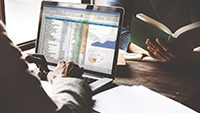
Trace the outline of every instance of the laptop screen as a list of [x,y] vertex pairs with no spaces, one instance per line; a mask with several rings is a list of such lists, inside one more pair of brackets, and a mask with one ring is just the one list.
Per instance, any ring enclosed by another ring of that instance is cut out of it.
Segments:
[[49,63],[57,64],[61,60],[68,61],[72,61],[82,67],[86,70],[93,71],[106,74],[111,74],[113,68],[114,58],[117,48],[118,50],[117,42],[120,19],[120,12],[114,12],[98,10],[95,10],[71,7],[72,6],[66,7],[68,6],[42,5],[43,9],[41,14],[40,27],[37,41],[37,45],[36,52],[44,55],[46,59]]

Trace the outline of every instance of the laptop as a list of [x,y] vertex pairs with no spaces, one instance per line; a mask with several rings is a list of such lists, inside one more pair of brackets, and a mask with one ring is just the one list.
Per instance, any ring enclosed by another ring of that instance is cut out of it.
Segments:
[[48,63],[49,69],[54,69],[57,63],[61,60],[67,61],[72,61],[80,66],[84,68],[83,78],[90,78],[94,80],[89,85],[93,91],[94,91],[106,84],[112,82],[115,78],[117,62],[121,31],[124,13],[124,9],[120,7],[102,6],[83,4],[78,4],[62,2],[43,1],[41,6],[41,10],[39,24],[38,34],[36,44],[36,52],[44,55]]

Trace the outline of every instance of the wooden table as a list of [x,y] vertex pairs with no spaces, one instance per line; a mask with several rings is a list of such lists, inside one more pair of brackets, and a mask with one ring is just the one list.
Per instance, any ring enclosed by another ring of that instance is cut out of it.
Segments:
[[163,63],[157,62],[153,62],[133,61],[126,61],[126,66],[118,66],[117,69],[117,75],[111,86],[115,86],[113,84],[120,85],[126,85],[130,86],[135,85],[142,85],[174,100],[187,105],[189,101],[188,100],[200,90],[200,69],[197,68],[200,66],[177,66],[170,64]]
[[[117,66],[117,74],[115,79],[112,83],[105,86],[101,88],[97,91],[94,93],[102,92],[100,91],[105,90],[114,87],[118,85],[126,85],[130,86],[135,85],[142,85],[159,93],[170,98],[186,105],[196,110],[197,106],[193,107],[190,103],[197,99],[199,100],[199,103],[192,103],[199,106],[197,110],[200,111],[200,64],[195,66],[177,66],[169,64],[157,62],[132,61],[126,61],[126,65],[124,66]],[[28,53],[32,53],[35,51],[33,50],[29,51],[28,52]]]

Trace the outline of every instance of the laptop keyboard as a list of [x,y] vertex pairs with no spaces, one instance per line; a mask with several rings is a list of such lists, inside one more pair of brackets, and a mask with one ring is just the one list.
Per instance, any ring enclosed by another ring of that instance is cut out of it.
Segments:
[[91,78],[85,77],[82,76],[81,79],[85,81],[85,82],[89,84],[94,82],[98,80],[98,79]]

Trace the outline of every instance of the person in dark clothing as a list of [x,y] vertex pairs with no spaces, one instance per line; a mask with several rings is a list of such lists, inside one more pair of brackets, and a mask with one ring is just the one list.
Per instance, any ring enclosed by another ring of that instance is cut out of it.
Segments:
[[[88,113],[92,112],[93,103],[92,98],[92,92],[89,86],[83,80],[76,78],[81,76],[83,72],[83,68],[81,68],[77,65],[72,62],[67,63],[64,61],[60,61],[57,66],[55,70],[49,72],[47,76],[48,79],[51,83],[53,87],[51,96],[48,96],[42,87],[40,81],[39,77],[35,76],[32,72],[29,71],[27,64],[27,59],[23,58],[19,49],[19,48],[15,47],[12,42],[8,37],[6,32],[5,27],[2,21],[0,21],[0,49],[1,53],[0,60],[0,87],[1,91],[0,96],[0,113]],[[34,60],[33,56],[29,56],[28,61],[32,61]],[[38,59],[44,61],[41,66],[45,69],[45,63],[44,59]]]
[[[145,53],[142,49],[132,43],[129,42],[130,36],[130,32],[132,16],[137,14],[139,13],[143,13],[148,16],[162,23],[168,27],[169,27],[172,32],[176,31],[179,28],[192,23],[200,21],[200,1],[198,0],[106,0],[106,5],[116,6],[120,6],[124,8],[125,9],[125,13],[124,24],[122,29],[121,38],[120,48],[126,51],[138,53],[144,53],[152,57],[160,59],[163,62],[181,63],[187,64],[191,64],[195,62],[200,59],[200,50],[198,46],[197,47],[193,47],[193,45],[200,45],[200,37],[199,35],[199,40],[193,40],[192,38],[183,44],[179,45],[179,49],[172,47],[158,37],[156,40],[147,39],[146,44],[148,45],[148,49],[154,54],[149,53]],[[196,43],[198,44],[193,44]]]

